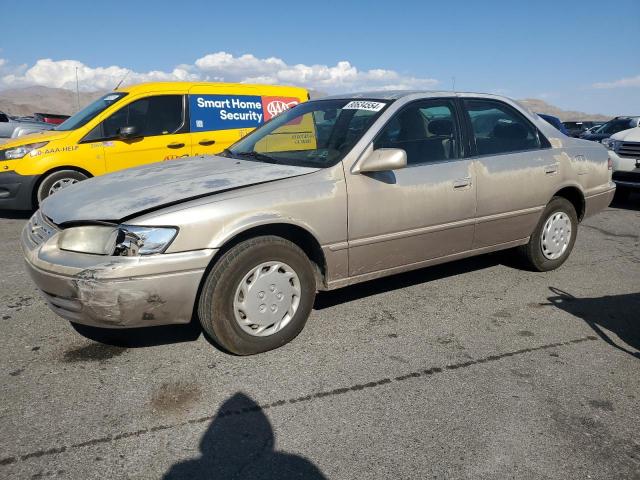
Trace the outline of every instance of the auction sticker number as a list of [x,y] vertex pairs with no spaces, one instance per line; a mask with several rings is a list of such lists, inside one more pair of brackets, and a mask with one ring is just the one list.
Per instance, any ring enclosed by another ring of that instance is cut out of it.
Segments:
[[346,110],[365,110],[377,112],[381,110],[386,104],[382,102],[364,101],[351,101],[341,109]]

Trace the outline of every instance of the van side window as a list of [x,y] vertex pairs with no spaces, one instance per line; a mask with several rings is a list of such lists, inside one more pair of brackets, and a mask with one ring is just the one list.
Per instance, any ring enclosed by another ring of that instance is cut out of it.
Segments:
[[112,138],[117,137],[120,128],[128,126],[135,126],[143,137],[163,135],[175,133],[181,129],[184,121],[183,108],[183,95],[164,95],[144,98],[133,102],[120,109],[102,122],[102,138]]
[[408,165],[445,161],[458,158],[457,129],[454,108],[449,100],[432,100],[412,103],[405,107],[390,120],[374,141],[374,149],[383,148],[398,148],[406,151]]
[[469,116],[478,155],[488,155],[536,149],[542,148],[537,129],[520,114],[506,104],[496,101],[477,99],[463,100]]

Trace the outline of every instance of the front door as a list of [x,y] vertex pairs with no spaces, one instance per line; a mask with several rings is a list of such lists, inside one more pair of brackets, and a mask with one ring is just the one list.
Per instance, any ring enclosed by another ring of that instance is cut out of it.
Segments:
[[459,253],[470,249],[473,240],[476,197],[473,161],[461,158],[461,138],[458,118],[453,99],[431,99],[414,102],[402,108],[386,125],[373,142],[373,148],[401,148],[407,153],[407,168],[394,171],[347,175],[349,246],[349,272],[352,277],[378,272],[382,273],[393,269]]
[[[125,106],[102,122],[102,130],[103,138],[108,139],[103,142],[107,171],[114,171],[150,163],[167,160],[178,160],[190,156],[191,150],[191,141],[185,116],[184,95],[160,95],[139,99]],[[135,127],[136,133],[132,138],[126,139],[120,138],[120,130],[125,127]]]

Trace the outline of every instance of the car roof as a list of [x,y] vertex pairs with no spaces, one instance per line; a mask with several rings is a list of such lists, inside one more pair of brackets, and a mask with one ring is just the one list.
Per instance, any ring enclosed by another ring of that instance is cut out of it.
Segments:
[[125,92],[132,94],[135,93],[152,91],[157,92],[182,90],[187,92],[194,87],[209,87],[218,89],[225,88],[244,90],[249,90],[252,88],[280,88],[294,90],[306,90],[300,87],[280,85],[237,83],[213,82],[181,82],[162,81],[158,82],[148,82],[119,87],[114,91]]
[[384,90],[380,91],[367,91],[345,94],[338,94],[319,98],[316,100],[335,99],[355,99],[359,98],[377,100],[397,100],[406,97],[411,96],[428,98],[431,97],[454,96],[475,96],[483,98],[493,98],[497,100],[512,100],[503,96],[485,93],[438,90]]

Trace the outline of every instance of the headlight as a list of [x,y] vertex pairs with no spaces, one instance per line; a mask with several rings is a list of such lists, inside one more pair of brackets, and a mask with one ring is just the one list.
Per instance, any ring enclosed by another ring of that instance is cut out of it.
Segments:
[[608,149],[613,151],[617,151],[619,147],[622,142],[618,140],[614,140],[610,138],[606,138],[601,141],[602,144]]
[[99,255],[118,256],[127,256],[150,255],[164,252],[176,235],[178,229],[170,227],[150,227],[126,225],[112,226],[91,225],[70,228],[63,230],[58,238],[58,247],[62,250]]
[[22,158],[29,153],[34,150],[43,147],[50,142],[41,142],[24,145],[4,150],[0,150],[0,160],[9,160],[18,159]]

